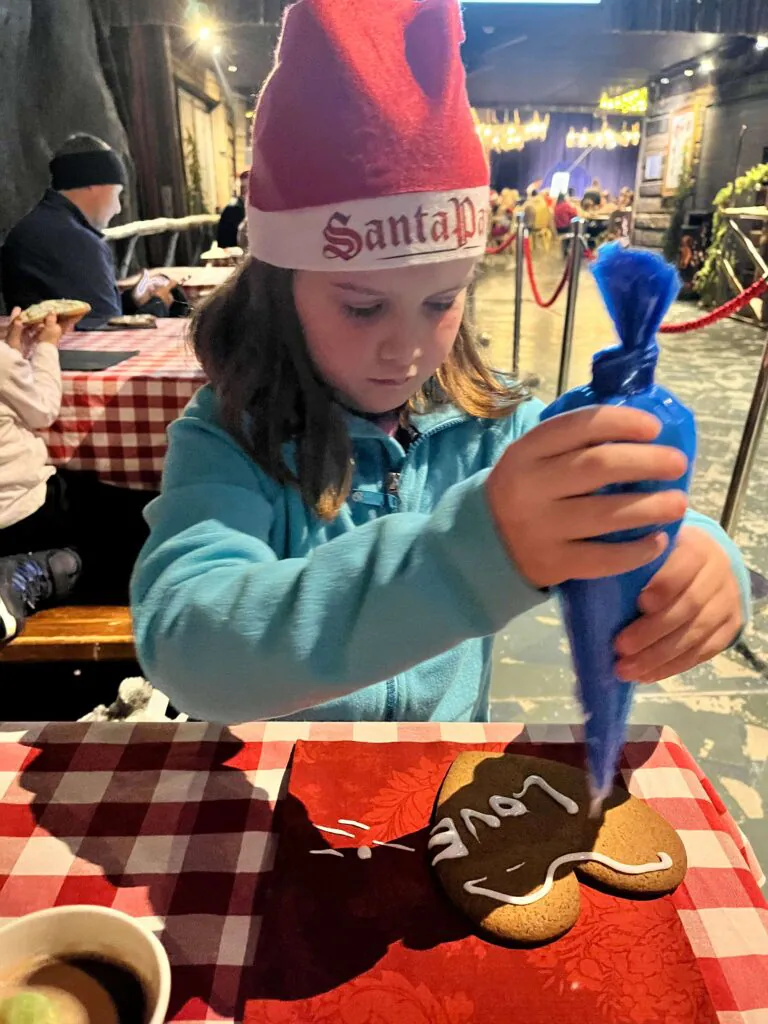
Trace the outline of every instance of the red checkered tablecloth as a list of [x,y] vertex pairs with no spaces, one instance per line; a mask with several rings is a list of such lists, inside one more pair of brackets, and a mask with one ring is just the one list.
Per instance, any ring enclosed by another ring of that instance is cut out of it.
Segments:
[[[476,724],[259,723],[228,729],[205,724],[0,725],[0,923],[49,906],[88,903],[115,907],[131,914],[162,937],[173,966],[172,1021],[241,1021],[269,878],[279,848],[272,832],[274,808],[285,792],[286,771],[295,740],[420,743],[443,742],[477,745],[484,743],[571,744],[582,738],[573,727]],[[622,768],[630,792],[648,801],[678,829],[688,851],[689,873],[673,900],[722,1024],[764,1024],[768,1019],[768,909],[758,886],[762,879],[750,847],[700,770],[671,729],[639,726],[631,729]]]
[[105,482],[135,489],[158,490],[167,446],[166,431],[205,380],[203,372],[187,341],[188,320],[175,319],[159,320],[157,329],[101,332],[75,332],[63,339],[62,349],[123,352],[139,350],[138,355],[107,370],[96,372],[64,372],[61,416],[45,435],[52,463],[72,469],[96,471]]

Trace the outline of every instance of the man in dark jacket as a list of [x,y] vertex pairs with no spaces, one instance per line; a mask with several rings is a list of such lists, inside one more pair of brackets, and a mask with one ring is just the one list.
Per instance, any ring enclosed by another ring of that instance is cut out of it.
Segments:
[[134,307],[126,309],[116,282],[112,252],[102,232],[121,209],[120,196],[126,183],[125,169],[120,158],[105,142],[88,135],[71,136],[50,162],[52,182],[39,204],[11,230],[2,249],[2,284],[5,303],[9,310],[16,306],[23,308],[48,299],[75,299],[87,302],[92,306],[91,319],[102,321],[140,306],[141,311],[166,317],[173,299],[151,291],[132,300]]
[[240,194],[231,200],[229,204],[222,210],[217,231],[217,244],[222,248],[236,247],[239,243],[239,230],[246,217],[246,199],[248,194],[249,180],[249,172],[245,171],[240,176]]

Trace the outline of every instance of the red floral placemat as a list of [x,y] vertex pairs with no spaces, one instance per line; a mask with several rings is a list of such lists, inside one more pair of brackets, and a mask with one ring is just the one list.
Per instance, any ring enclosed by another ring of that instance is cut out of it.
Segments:
[[[446,743],[297,743],[287,796],[280,804],[276,864],[246,1006],[246,1024],[331,1024],[475,1024],[512,1019],[533,1024],[714,1024],[718,1018],[672,897],[632,902],[582,886],[582,914],[573,930],[553,944],[530,950],[504,948],[472,935],[466,921],[448,904],[432,878],[426,846],[433,803],[449,764],[466,745]],[[514,752],[580,764],[581,747],[515,744]],[[470,749],[504,750],[504,744],[477,744]]]

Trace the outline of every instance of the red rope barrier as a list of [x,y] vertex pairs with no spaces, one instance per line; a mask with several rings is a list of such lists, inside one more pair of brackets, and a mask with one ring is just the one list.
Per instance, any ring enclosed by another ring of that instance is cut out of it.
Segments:
[[[669,323],[661,325],[659,333],[664,334],[682,334],[705,328],[730,316],[764,293],[768,288],[768,277],[757,281],[740,295],[707,314],[695,320],[677,323]],[[596,257],[595,251],[585,248],[585,254],[589,262],[595,261]]]
[[498,246],[490,248],[486,248],[485,255],[488,256],[493,256],[501,254],[515,242],[517,235],[516,230],[512,235]]
[[568,282],[570,266],[567,262],[563,276],[551,298],[545,302],[540,293],[534,276],[534,272],[531,251],[530,239],[526,237],[524,250],[526,263],[530,285],[533,292],[536,303],[542,308],[550,308],[557,300]]
[[740,295],[712,312],[696,320],[679,323],[663,324],[660,329],[660,333],[667,334],[681,334],[707,327],[735,313],[768,289],[768,279],[764,278],[757,281]]

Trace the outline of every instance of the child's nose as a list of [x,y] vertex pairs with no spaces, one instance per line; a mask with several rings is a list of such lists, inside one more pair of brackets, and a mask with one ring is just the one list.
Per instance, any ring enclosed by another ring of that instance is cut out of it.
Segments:
[[390,364],[394,364],[407,369],[422,356],[423,352],[419,344],[407,335],[402,335],[398,332],[387,337],[380,346],[379,354],[382,361]]

